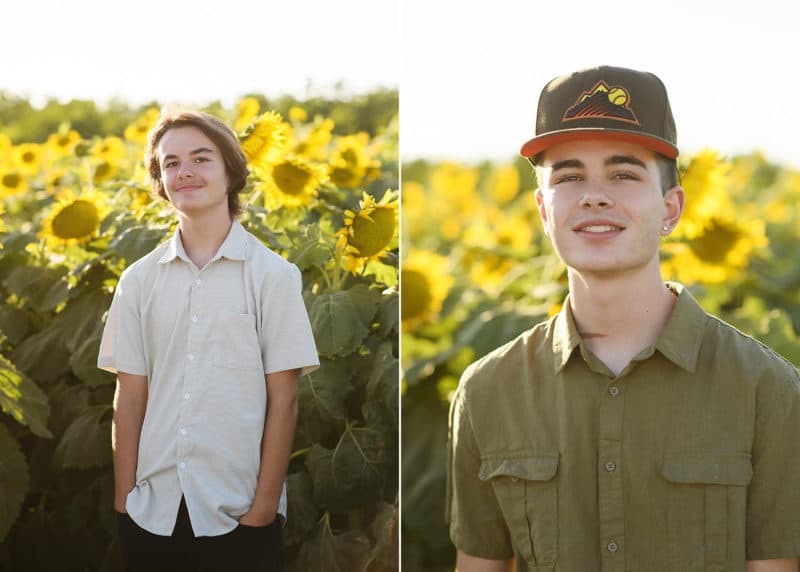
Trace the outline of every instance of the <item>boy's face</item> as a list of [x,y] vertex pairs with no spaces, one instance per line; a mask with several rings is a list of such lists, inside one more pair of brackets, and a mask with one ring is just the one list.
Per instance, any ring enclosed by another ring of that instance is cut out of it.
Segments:
[[652,265],[658,266],[659,243],[665,224],[671,230],[677,222],[683,209],[684,196],[681,187],[674,187],[662,194],[659,171],[653,152],[638,145],[621,142],[584,140],[557,145],[547,150],[541,162],[543,172],[541,187],[536,196],[540,216],[557,252],[571,270],[581,273],[609,275],[632,273]]
[[170,129],[162,136],[157,148],[163,186],[169,201],[182,215],[212,214],[218,212],[228,217],[227,189],[228,185],[223,157],[218,147],[197,127],[188,126]]

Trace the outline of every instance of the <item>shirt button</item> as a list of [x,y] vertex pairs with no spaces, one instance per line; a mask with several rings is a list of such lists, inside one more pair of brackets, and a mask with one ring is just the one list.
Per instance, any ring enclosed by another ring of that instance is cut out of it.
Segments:
[[609,389],[609,393],[612,397],[616,397],[620,392],[619,388],[617,386],[613,386]]
[[200,284],[201,286],[202,280],[200,279],[196,279],[195,282],[195,284],[199,286]]
[[180,465],[179,465],[181,469],[185,469],[185,463],[183,462],[181,462]]
[[618,546],[616,542],[612,541],[610,541],[607,545],[607,550],[612,553],[614,553],[618,550]]
[[616,466],[614,462],[607,462],[605,465],[605,470],[608,472],[613,472],[616,468]]
[[180,428],[180,432],[182,435],[186,435],[187,434],[187,430],[184,428]]
[[184,394],[184,397],[187,401],[190,397],[190,394],[188,392]]
[[194,359],[194,354],[190,354],[192,353],[188,354],[188,359],[191,361],[195,360]]
[[199,316],[195,315],[193,316],[192,316],[191,320],[196,323],[198,321],[198,317]]

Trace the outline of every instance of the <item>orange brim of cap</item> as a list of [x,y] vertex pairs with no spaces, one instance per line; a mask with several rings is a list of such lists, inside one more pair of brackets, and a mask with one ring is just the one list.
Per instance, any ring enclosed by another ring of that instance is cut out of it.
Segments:
[[553,132],[541,136],[535,137],[522,145],[520,152],[521,156],[528,158],[533,157],[553,146],[574,141],[587,140],[605,140],[626,142],[642,146],[671,159],[678,158],[678,148],[662,139],[629,131],[617,131],[606,129],[589,129],[577,129]]

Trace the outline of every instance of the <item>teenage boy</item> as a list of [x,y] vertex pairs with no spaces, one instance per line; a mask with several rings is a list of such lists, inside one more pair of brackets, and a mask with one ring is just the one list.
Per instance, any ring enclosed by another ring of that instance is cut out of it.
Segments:
[[281,528],[286,512],[285,480],[297,414],[296,380],[319,364],[302,294],[299,269],[264,246],[235,219],[241,211],[239,196],[248,175],[246,160],[234,133],[222,122],[207,114],[187,112],[163,116],[150,135],[145,158],[154,192],[169,201],[177,213],[180,225],[171,238],[125,270],[120,279],[108,314],[97,366],[117,374],[112,431],[115,484],[115,502],[123,560],[128,571],[179,570],[283,570]]
[[676,131],[665,87],[654,74],[602,66],[558,78],[546,85],[539,100],[536,136],[522,146],[522,154],[533,162],[540,185],[535,197],[544,229],[568,269],[569,294],[560,313],[471,365],[462,378],[451,409],[448,511],[459,572],[507,571],[514,560],[518,571],[600,572],[795,571],[800,550],[800,381],[795,367],[769,349],[702,310],[684,287],[662,281],[659,265],[659,241],[677,226],[687,198],[676,180]]

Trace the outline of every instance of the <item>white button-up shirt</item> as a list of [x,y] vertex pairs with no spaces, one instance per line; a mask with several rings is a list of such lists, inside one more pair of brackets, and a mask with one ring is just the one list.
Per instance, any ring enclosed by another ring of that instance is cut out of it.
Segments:
[[[106,322],[97,366],[108,371],[147,376],[149,385],[147,405],[140,438],[135,488],[127,496],[126,510],[136,523],[153,534],[170,535],[174,527],[182,494],[185,498],[195,536],[216,536],[233,530],[254,499],[259,469],[267,400],[265,374],[299,368],[304,375],[320,365],[302,295],[299,269],[270,250],[236,221],[215,256],[200,270],[189,260],[177,230],[172,238],[126,269],[120,278]],[[286,491],[284,485],[277,513],[286,516]]]

